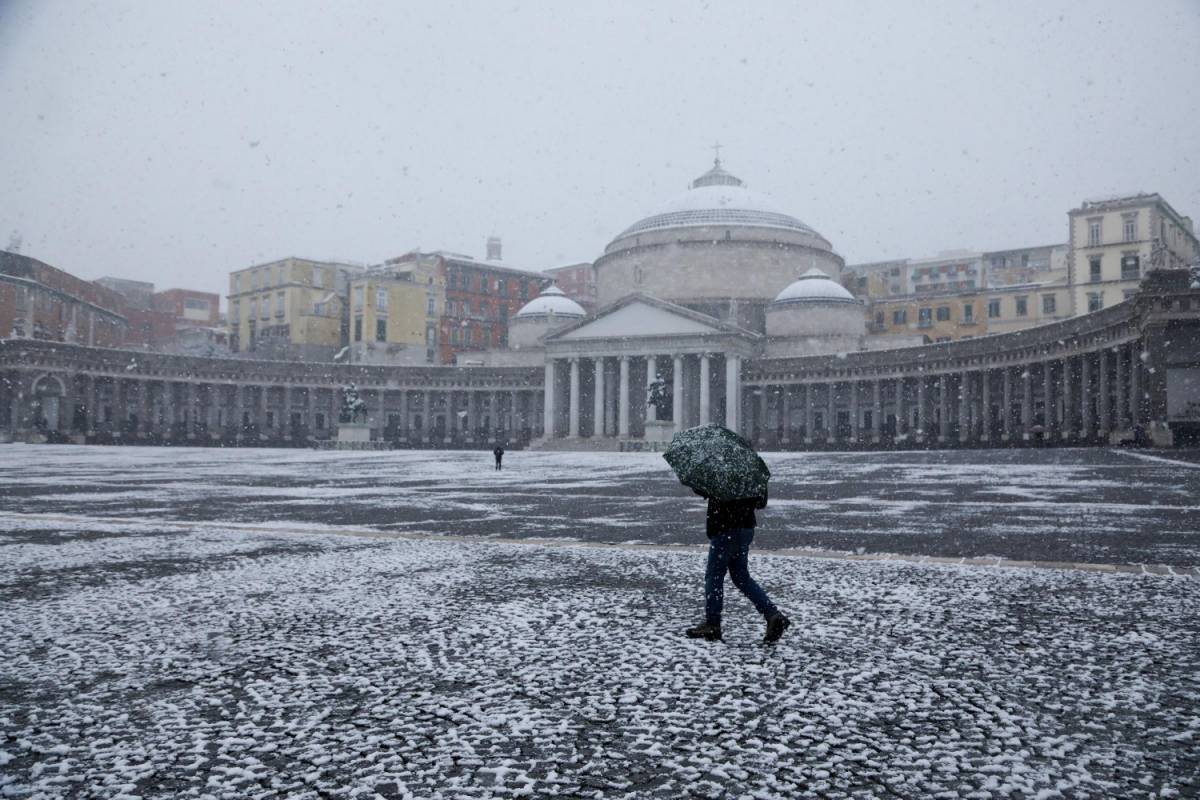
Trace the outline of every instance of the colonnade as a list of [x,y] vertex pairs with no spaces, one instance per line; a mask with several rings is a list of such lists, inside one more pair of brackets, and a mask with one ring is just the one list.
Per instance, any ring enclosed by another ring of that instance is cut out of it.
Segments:
[[[17,438],[37,434],[87,438],[99,436],[127,441],[173,441],[201,443],[206,440],[245,443],[261,441],[303,442],[329,438],[335,432],[342,401],[341,386],[301,385],[161,379],[47,371],[8,370],[0,373],[0,426]],[[367,421],[376,438],[416,445],[461,445],[523,441],[541,435],[541,389],[419,388],[363,387],[358,391],[367,408]]]
[[1130,433],[1148,422],[1145,368],[1141,343],[1136,341],[1100,348],[1094,351],[1014,364],[881,377],[852,377],[835,380],[801,379],[794,382],[757,384],[747,387],[748,433],[761,445],[776,446],[877,444],[883,441],[970,445],[1021,442],[1109,441],[1113,434]]
[[[595,354],[546,358],[542,428],[548,438],[641,438],[654,428],[670,432],[708,422],[718,422],[737,430],[741,388],[742,356],[709,352],[667,354]],[[664,399],[670,398],[670,408],[649,404],[649,389],[656,381],[662,381]]]

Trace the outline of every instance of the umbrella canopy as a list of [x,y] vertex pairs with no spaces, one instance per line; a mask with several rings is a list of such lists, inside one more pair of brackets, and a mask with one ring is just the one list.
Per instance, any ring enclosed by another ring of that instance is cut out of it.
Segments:
[[684,430],[675,434],[664,456],[683,484],[719,501],[728,501],[759,497],[766,494],[770,471],[748,441],[725,427],[713,424],[708,424]]

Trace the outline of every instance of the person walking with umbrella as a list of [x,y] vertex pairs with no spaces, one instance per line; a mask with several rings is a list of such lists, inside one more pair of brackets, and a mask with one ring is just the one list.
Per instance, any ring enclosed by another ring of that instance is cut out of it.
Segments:
[[751,602],[766,621],[765,643],[777,642],[790,625],[790,619],[779,610],[749,573],[748,557],[757,521],[754,512],[767,506],[769,469],[746,440],[722,426],[707,424],[675,434],[664,456],[683,484],[708,501],[706,531],[710,543],[705,576],[705,621],[686,630],[686,636],[711,641],[721,640],[725,574],[729,574],[735,585]]
[[499,444],[492,450],[495,462],[495,470],[500,471],[502,468],[502,461],[505,451]]

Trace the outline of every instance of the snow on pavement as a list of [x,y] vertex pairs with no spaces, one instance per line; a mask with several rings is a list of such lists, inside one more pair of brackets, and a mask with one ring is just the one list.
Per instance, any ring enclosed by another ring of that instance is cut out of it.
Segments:
[[728,601],[725,644],[690,641],[679,632],[700,613],[700,554],[486,542],[377,540],[329,535],[233,531],[215,523],[184,532],[142,523],[96,530],[31,518],[0,531],[0,797],[284,798],[689,797],[729,798],[841,797],[1187,797],[1200,793],[1200,647],[1197,579],[1041,570],[988,570],[906,563],[753,558],[755,574],[797,623],[774,648],[759,644],[763,626],[740,596]]

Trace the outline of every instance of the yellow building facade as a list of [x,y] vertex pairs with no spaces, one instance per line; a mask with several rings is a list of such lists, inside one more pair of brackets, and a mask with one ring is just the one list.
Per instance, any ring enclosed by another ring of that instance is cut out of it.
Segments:
[[438,321],[445,302],[445,279],[435,262],[418,259],[401,265],[387,265],[369,271],[349,281],[348,335],[349,359],[355,363],[412,364],[434,363],[436,359]]
[[364,272],[365,268],[352,264],[318,261],[291,257],[231,272],[228,300],[228,320],[231,350],[236,353],[254,353],[258,358],[312,360],[330,360],[344,346],[346,319],[345,307],[346,285],[351,278]]
[[1115,304],[1135,294],[1145,273],[1155,269],[1184,267],[1200,259],[1200,244],[1194,232],[1192,220],[1179,214],[1158,194],[1138,194],[1129,196],[1087,201],[1069,212],[1070,226],[1070,282],[1073,286],[1071,301],[1074,314],[1090,313]]

